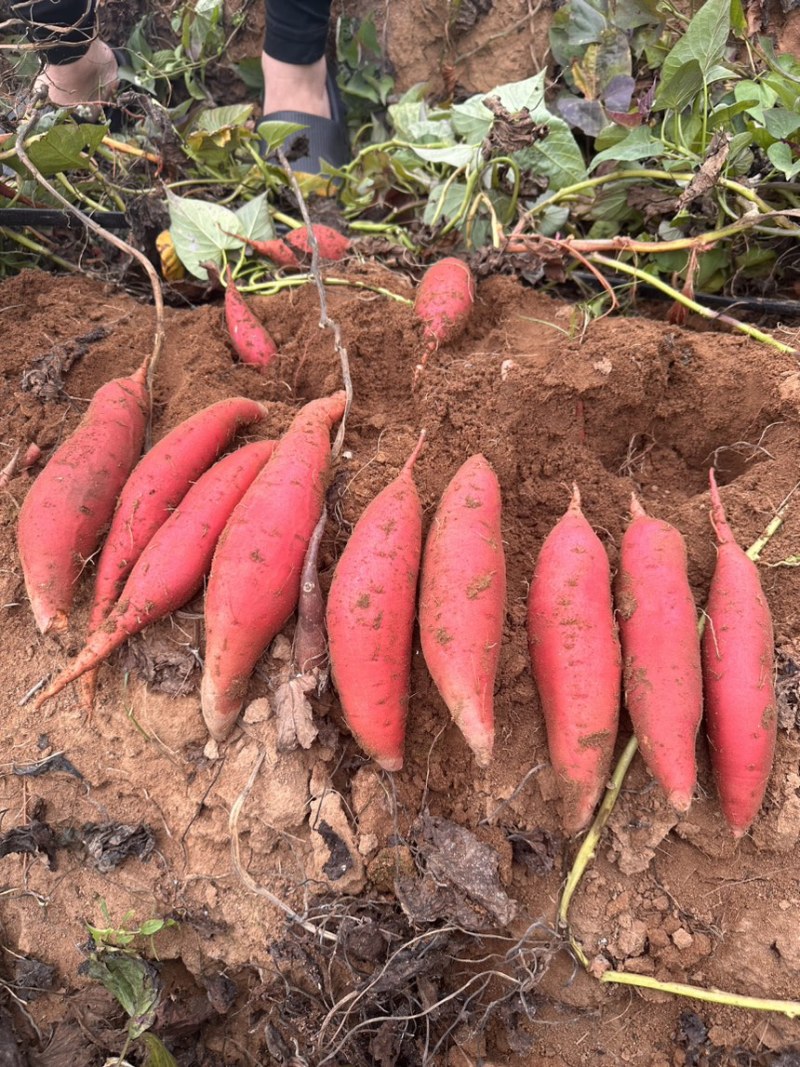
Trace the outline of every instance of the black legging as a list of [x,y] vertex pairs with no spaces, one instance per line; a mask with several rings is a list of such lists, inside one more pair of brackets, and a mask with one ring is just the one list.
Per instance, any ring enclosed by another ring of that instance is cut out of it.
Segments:
[[[26,0],[11,5],[14,14],[25,21],[27,35],[42,48],[49,63],[56,65],[69,64],[85,55],[91,42],[97,36],[96,15],[96,0]],[[266,26],[264,49],[270,57],[290,64],[309,64],[321,59],[325,52],[331,0],[265,0]]]

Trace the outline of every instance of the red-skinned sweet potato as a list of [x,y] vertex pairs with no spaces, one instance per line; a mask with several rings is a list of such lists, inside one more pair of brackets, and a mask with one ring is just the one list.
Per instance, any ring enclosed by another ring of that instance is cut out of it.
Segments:
[[215,552],[206,595],[206,655],[201,690],[202,712],[210,733],[217,741],[225,738],[236,723],[256,661],[293,612],[298,601],[300,576],[306,549],[321,512],[330,456],[330,429],[344,414],[345,393],[341,392],[307,403],[296,415],[286,434],[279,442],[270,463],[250,487],[225,528]]
[[575,485],[568,510],[545,539],[536,562],[528,599],[528,637],[532,666],[546,724],[549,752],[562,797],[563,825],[567,834],[576,834],[587,826],[607,784],[618,726],[621,694],[622,662],[612,603],[610,565],[605,549],[582,512],[579,490]]
[[679,531],[665,521],[649,517],[634,495],[631,504],[632,521],[622,537],[616,595],[622,653],[626,704],[644,760],[675,810],[682,813],[689,809],[696,783],[696,737],[702,714],[702,681],[696,607],[688,581],[686,545]]
[[444,491],[430,529],[423,554],[420,584],[419,620],[422,649],[427,666],[443,700],[482,768],[491,762],[494,738],[494,685],[499,661],[505,608],[506,576],[501,527],[501,496],[496,475],[482,455],[474,455],[463,464]]
[[96,392],[80,424],[52,456],[29,490],[21,508],[18,526],[18,544],[26,588],[37,625],[41,633],[66,631],[79,576],[98,546],[113,513],[117,498],[142,449],[149,408],[144,365],[129,377],[112,380]]
[[770,610],[760,582],[757,566],[737,544],[726,518],[712,468],[710,472],[711,518],[718,541],[718,555],[710,588],[702,644],[707,729],[713,770],[723,814],[735,837],[740,838],[749,829],[761,806],[773,763],[777,725],[777,703],[774,684],[774,636]]
[[425,440],[423,434],[398,476],[370,502],[355,526],[336,567],[328,598],[327,624],[332,675],[341,701],[345,720],[362,749],[388,772],[402,769],[409,692],[417,582],[422,546],[422,507],[413,479],[413,466]]
[[154,535],[131,570],[118,602],[101,626],[90,635],[83,649],[36,700],[37,708],[86,672],[96,667],[131,636],[186,604],[199,590],[208,571],[217,541],[233,510],[274,451],[275,442],[265,441],[247,445],[220,460],[199,478],[167,520]]

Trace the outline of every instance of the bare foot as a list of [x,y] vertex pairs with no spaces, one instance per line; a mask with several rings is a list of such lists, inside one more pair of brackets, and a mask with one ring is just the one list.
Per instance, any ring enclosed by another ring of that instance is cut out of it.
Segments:
[[49,102],[59,106],[70,106],[88,102],[107,100],[118,81],[118,65],[111,48],[103,41],[96,39],[91,42],[87,53],[71,63],[60,65],[48,64],[36,80],[34,88],[38,89],[42,85],[47,86]]
[[327,67],[325,57],[310,65],[287,64],[262,53],[262,68],[265,86],[263,113],[267,114],[286,110],[327,118],[331,117],[330,104],[326,87]]

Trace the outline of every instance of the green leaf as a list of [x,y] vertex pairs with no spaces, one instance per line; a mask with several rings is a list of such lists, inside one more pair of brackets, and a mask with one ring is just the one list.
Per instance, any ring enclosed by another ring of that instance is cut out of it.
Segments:
[[472,163],[477,162],[478,150],[475,145],[465,144],[456,144],[451,146],[439,148],[429,148],[419,145],[414,145],[412,149],[414,153],[427,162],[434,163],[446,163],[455,168],[467,167]]
[[776,142],[767,148],[767,156],[775,168],[783,173],[787,181],[793,179],[800,171],[800,158],[793,157],[792,151],[788,145],[783,142]]
[[[654,109],[667,108],[678,109],[671,101],[677,98],[683,100],[681,107],[685,105],[691,97],[685,98],[688,82],[685,72],[688,65],[693,67],[692,81],[700,74],[699,88],[723,58],[731,27],[731,0],[707,0],[691,20],[685,32],[668,54],[662,68],[661,82],[655,98]],[[678,81],[683,88],[680,92],[674,86]]]
[[138,933],[143,936],[152,936],[162,930],[165,924],[163,918],[147,920],[141,924]]
[[137,1038],[152,1026],[160,996],[160,983],[156,969],[140,957],[105,952],[102,956],[91,956],[83,966],[84,972],[103,985],[117,1000],[129,1017],[128,1030],[132,1038]]
[[261,121],[256,128],[259,136],[266,144],[268,153],[272,152],[283,145],[286,140],[298,134],[308,127],[300,124],[275,120]]
[[587,171],[583,156],[566,122],[541,108],[531,114],[531,118],[538,123],[547,123],[549,130],[548,135],[544,139],[513,155],[523,168],[538,176],[543,176],[549,178],[549,190],[557,190],[587,178]]
[[532,113],[541,107],[544,100],[546,71],[542,72],[530,78],[521,81],[503,84],[499,86],[486,95],[498,96],[503,106],[512,113],[526,108]]
[[271,239],[275,236],[272,220],[267,207],[267,193],[262,193],[244,204],[236,210],[235,214],[238,220],[238,233],[251,239],[261,241]]
[[693,59],[688,61],[672,74],[669,81],[662,81],[657,91],[653,107],[654,111],[668,109],[675,111],[681,111],[702,91],[703,83],[703,72],[699,61]]
[[170,229],[177,255],[191,274],[199,279],[207,280],[207,272],[200,264],[209,260],[220,268],[224,251],[240,248],[240,242],[228,234],[237,232],[240,221],[235,212],[215,203],[178,197],[168,190],[167,198],[170,214]]
[[475,145],[481,143],[487,135],[493,122],[493,116],[483,104],[484,97],[494,93],[487,93],[474,96],[461,103],[454,105],[451,110],[451,122],[454,131],[468,142]]
[[784,108],[775,108],[764,111],[763,116],[764,125],[771,136],[779,140],[789,140],[795,132],[800,129],[800,113],[790,111]]
[[537,233],[545,237],[553,236],[564,228],[569,217],[570,211],[568,207],[555,204],[548,207],[537,217]]
[[233,65],[234,69],[240,79],[248,89],[252,90],[259,95],[263,95],[264,83],[262,67],[260,57],[245,57]]
[[664,146],[662,141],[653,137],[649,127],[641,126],[630,131],[627,136],[616,144],[600,152],[593,157],[588,169],[590,173],[601,163],[607,160],[613,160],[621,162],[634,161],[650,158],[658,158],[663,154]]
[[452,182],[447,188],[446,192],[442,197],[445,187],[445,183],[440,183],[432,188],[424,211],[423,220],[426,224],[431,225],[444,220],[448,220],[457,214],[463,206],[467,190],[466,183]]
[[236,104],[227,106],[206,109],[201,112],[194,125],[195,129],[210,133],[214,133],[220,130],[232,127],[241,126],[250,119],[254,106],[250,104]]
[[85,152],[92,156],[108,132],[107,127],[101,125],[62,123],[54,126],[45,133],[35,137],[28,143],[27,150],[31,161],[44,176],[51,176],[59,172],[87,168],[88,162],[81,154]]
[[178,1063],[172,1055],[165,1047],[159,1038],[153,1033],[148,1032],[141,1035],[141,1042],[145,1045],[146,1052],[145,1067],[178,1067]]

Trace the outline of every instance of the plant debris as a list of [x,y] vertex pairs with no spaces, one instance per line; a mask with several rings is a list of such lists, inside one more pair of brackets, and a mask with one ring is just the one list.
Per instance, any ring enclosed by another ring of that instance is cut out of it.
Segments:
[[466,929],[478,931],[510,923],[516,912],[516,903],[510,899],[500,885],[498,872],[499,858],[495,850],[479,841],[472,832],[446,819],[425,815],[415,823],[415,843],[424,873],[416,878],[402,876],[397,879],[396,892],[405,912],[415,924],[430,924],[442,919],[447,919]]

